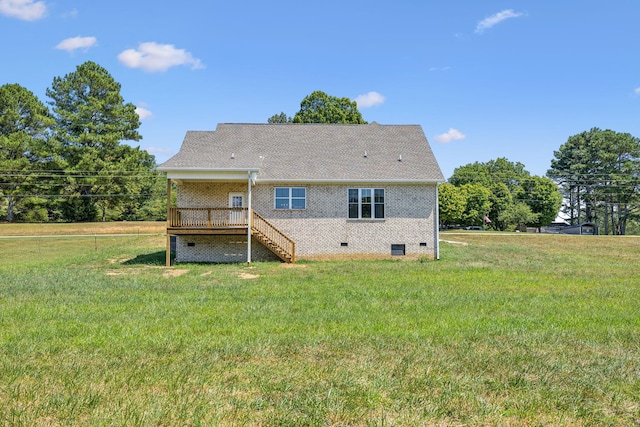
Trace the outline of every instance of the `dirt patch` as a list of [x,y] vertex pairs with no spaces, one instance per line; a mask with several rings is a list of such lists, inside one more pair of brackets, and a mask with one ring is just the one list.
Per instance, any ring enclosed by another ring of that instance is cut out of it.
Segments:
[[468,244],[467,242],[463,242],[447,240],[442,240],[441,238],[440,242],[442,242],[450,244],[456,244],[466,246],[468,246]]
[[299,264],[285,263],[281,263],[280,266],[280,268],[307,268],[307,265],[305,264]]
[[116,258],[110,259],[108,260],[110,264],[122,264],[126,262],[131,260],[133,258],[128,258],[125,257],[121,258]]
[[168,269],[163,272],[163,277],[166,278],[178,277],[183,275],[189,272],[189,270],[183,269]]
[[[153,270],[163,270],[162,276],[166,278],[173,277],[177,277],[187,273],[190,270],[182,269],[167,269],[164,267],[142,267],[138,268],[125,268],[109,270],[105,274],[112,277],[119,276],[125,276],[136,275],[146,271]],[[118,263],[120,260],[110,260],[114,264]]]
[[260,277],[260,275],[256,274],[252,274],[244,272],[242,272],[238,274],[238,277],[242,279],[254,279]]

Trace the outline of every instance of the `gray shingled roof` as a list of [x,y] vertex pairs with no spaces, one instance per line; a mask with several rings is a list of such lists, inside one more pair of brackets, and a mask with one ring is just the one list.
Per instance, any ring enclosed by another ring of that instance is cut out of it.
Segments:
[[369,181],[392,180],[444,181],[443,175],[421,127],[417,125],[381,125],[374,123],[365,125],[303,124],[218,124],[216,131],[191,131],[187,132],[180,151],[158,168],[163,171],[228,169],[235,170],[259,168],[257,180],[273,180],[311,181],[318,180],[358,180]]

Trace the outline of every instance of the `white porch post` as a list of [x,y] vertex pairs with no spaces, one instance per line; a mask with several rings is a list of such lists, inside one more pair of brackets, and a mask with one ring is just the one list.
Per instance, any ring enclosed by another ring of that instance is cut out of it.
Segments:
[[255,178],[255,172],[248,171],[248,180],[247,203],[247,263],[250,264],[251,262],[251,245],[252,235],[251,231],[252,223],[252,182]]

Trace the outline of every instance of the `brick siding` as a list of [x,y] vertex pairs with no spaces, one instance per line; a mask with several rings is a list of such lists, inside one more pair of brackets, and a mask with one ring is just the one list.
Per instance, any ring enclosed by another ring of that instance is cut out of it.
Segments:
[[[436,237],[435,210],[437,205],[435,185],[380,185],[372,184],[350,185],[321,185],[279,184],[278,187],[294,186],[307,188],[307,208],[303,210],[274,210],[274,185],[257,184],[252,191],[252,208],[296,242],[296,258],[331,256],[350,256],[358,255],[391,256],[391,245],[398,244],[405,245],[406,256],[435,257]],[[225,262],[246,261],[246,236],[178,236],[176,261],[183,262]],[[185,183],[178,188],[178,207],[227,207],[229,192],[247,193],[247,182],[231,183]],[[348,188],[385,188],[385,219],[348,219]],[[254,239],[252,243],[252,260],[277,259],[271,252]],[[195,246],[188,246],[186,242],[193,242]]]
[[[220,263],[243,262],[247,261],[247,235],[217,235],[213,236],[201,235],[196,235],[192,236],[177,236],[176,243],[176,262],[209,262]],[[279,258],[254,238],[252,238],[252,260],[257,261],[279,261]]]

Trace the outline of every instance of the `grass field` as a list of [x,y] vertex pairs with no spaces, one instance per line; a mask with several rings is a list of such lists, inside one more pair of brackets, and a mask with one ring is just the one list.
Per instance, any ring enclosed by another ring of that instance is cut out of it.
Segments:
[[[434,425],[593,426],[640,425],[640,238],[478,233],[442,233],[441,261],[412,260],[301,262],[293,266],[269,263],[225,265],[181,264],[164,269],[164,247],[163,224],[125,223],[116,231],[100,231],[86,223],[75,231],[0,224],[0,236],[27,234],[32,237],[0,238],[0,425],[139,425],[304,426],[341,425],[399,426]],[[74,237],[42,237],[62,232]]]

